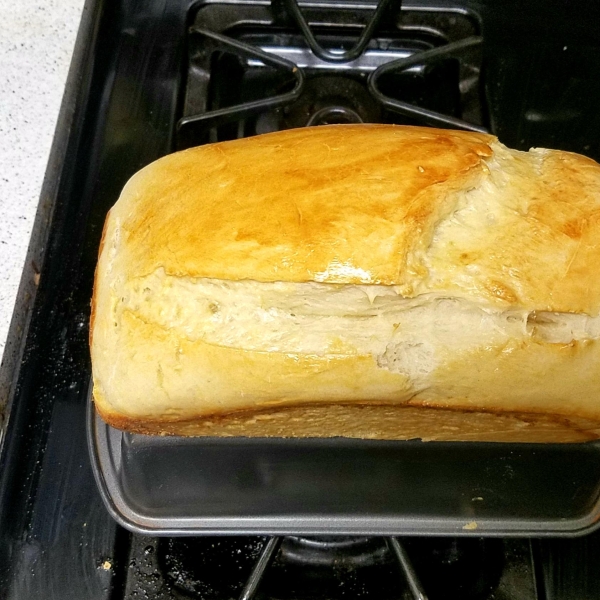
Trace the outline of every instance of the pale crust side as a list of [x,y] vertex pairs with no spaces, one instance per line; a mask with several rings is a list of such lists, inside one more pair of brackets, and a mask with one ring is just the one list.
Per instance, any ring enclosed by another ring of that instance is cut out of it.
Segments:
[[[95,282],[90,336],[97,407],[107,422],[135,431],[200,435],[343,435],[359,437],[541,441],[580,441],[597,437],[600,425],[600,345],[597,340],[561,345],[532,341],[447,358],[424,389],[416,389],[406,377],[378,367],[372,356],[316,356],[253,352],[189,341],[125,311],[118,325],[112,322],[112,308],[124,281],[162,269],[173,276],[279,281],[398,285],[407,296],[435,291],[507,307],[598,314],[600,307],[600,244],[600,166],[585,157],[560,152],[514,153],[505,175],[491,172],[488,163],[501,148],[492,136],[426,129],[375,125],[326,127],[292,131],[189,150],[157,161],[133,177],[107,219]],[[460,207],[462,193],[492,183],[507,196],[508,216],[458,240],[448,238],[455,230],[443,227]],[[420,406],[452,408],[430,412]]]
[[121,325],[124,335],[112,336],[109,328],[98,328],[94,339],[103,354],[95,372],[95,398],[105,398],[104,386],[108,384],[111,397],[106,399],[115,410],[127,416],[145,415],[151,418],[171,418],[186,420],[200,416],[254,408],[261,409],[282,405],[311,402],[343,402],[361,400],[368,402],[406,402],[414,393],[407,377],[377,367],[372,356],[333,355],[323,356],[250,351],[208,344],[201,340],[189,341],[152,323],[147,323],[129,313],[123,313]]
[[[185,340],[125,313],[122,322],[126,335],[109,347],[112,402],[107,401],[98,383],[93,394],[100,413],[110,424],[142,432],[217,435],[272,435],[283,431],[296,406],[311,405],[302,412],[317,420],[293,425],[290,435],[369,437],[395,438],[418,437],[419,418],[403,408],[446,408],[452,411],[434,412],[425,418],[423,435],[431,439],[511,439],[523,441],[539,439],[539,427],[549,436],[557,433],[556,441],[583,440],[575,421],[585,420],[588,440],[600,431],[600,370],[600,341],[591,341],[562,345],[536,342],[483,349],[475,355],[457,355],[432,375],[430,388],[417,392],[407,378],[378,367],[371,356],[292,356],[269,352],[252,352]],[[252,422],[252,411],[263,415],[263,421]],[[361,424],[352,422],[352,416],[370,419]],[[250,419],[239,421],[239,412],[248,414]],[[335,404],[347,406],[340,416]],[[269,414],[275,415],[272,427],[268,424]],[[488,417],[474,417],[482,410]],[[446,428],[450,416],[454,428]],[[383,408],[364,408],[384,404]]]
[[[487,301],[503,301],[507,305],[559,312],[585,313],[594,316],[600,312],[600,279],[597,266],[600,258],[600,165],[591,159],[575,154],[551,150],[533,150],[527,153],[511,151],[500,170],[485,175],[481,182],[482,187],[494,185],[494,196],[501,200],[503,210],[490,214],[491,220],[457,240],[452,234],[459,231],[456,227],[446,230],[447,237],[441,234],[442,227],[438,228],[438,240],[428,248],[425,260],[430,271],[436,274],[436,281],[425,280],[424,289],[442,290],[459,295],[479,297]],[[500,151],[506,154],[507,150],[495,143],[495,154]]]

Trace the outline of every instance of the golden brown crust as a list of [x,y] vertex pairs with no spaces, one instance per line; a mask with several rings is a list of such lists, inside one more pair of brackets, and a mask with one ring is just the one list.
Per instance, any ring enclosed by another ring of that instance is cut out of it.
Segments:
[[195,148],[163,158],[135,175],[125,188],[117,208],[126,242],[126,259],[130,270],[141,276],[162,267],[171,275],[239,280],[248,278],[259,281],[310,281],[395,284],[404,281],[402,263],[410,247],[438,218],[444,208],[441,196],[454,187],[463,187],[481,168],[481,157],[490,156],[492,136],[432,129],[371,125],[355,126],[335,126],[294,130]]
[[[505,149],[492,136],[427,128],[380,125],[348,125],[284,131],[257,137],[198,147],[162,158],[138,173],[129,181],[113,211],[122,235],[116,267],[141,277],[162,268],[174,276],[263,281],[317,281],[348,284],[369,283],[401,286],[406,296],[441,290],[456,295],[478,294],[487,301],[549,310],[597,314],[600,310],[600,281],[593,268],[597,259],[600,228],[600,167],[592,160],[571,153],[552,151],[516,152]],[[498,204],[469,227],[453,221],[455,214],[488,204],[490,197]]]

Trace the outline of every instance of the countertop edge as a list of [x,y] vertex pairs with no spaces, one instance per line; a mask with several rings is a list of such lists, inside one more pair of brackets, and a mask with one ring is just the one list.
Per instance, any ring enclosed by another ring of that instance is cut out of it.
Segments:
[[95,25],[96,7],[102,0],[85,0],[78,29],[53,137],[27,251],[0,366],[0,443],[3,436],[6,418],[10,413],[12,399],[24,352],[28,329],[35,303],[48,238],[61,180],[61,172],[65,161],[68,143],[78,102],[80,99],[81,73]]

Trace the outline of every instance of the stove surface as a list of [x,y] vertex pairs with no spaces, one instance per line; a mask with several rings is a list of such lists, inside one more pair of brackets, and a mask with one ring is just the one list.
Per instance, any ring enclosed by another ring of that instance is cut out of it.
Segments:
[[[78,47],[85,67],[73,76],[76,92],[66,110],[73,111],[73,124],[65,135],[65,156],[56,187],[49,239],[45,243],[40,283],[14,386],[0,462],[0,596],[9,599],[253,598],[404,598],[553,599],[600,598],[599,532],[576,539],[335,538],[259,537],[149,538],[122,530],[105,510],[95,484],[86,447],[86,409],[90,370],[87,344],[89,308],[95,262],[104,218],[126,180],[145,164],[180,147],[299,126],[364,121],[440,124],[490,130],[511,147],[547,146],[576,151],[600,160],[600,58],[599,5],[585,2],[505,2],[501,9],[491,0],[387,2],[378,14],[370,2],[312,2],[301,7],[315,35],[311,36],[289,0],[209,2],[162,0],[106,2],[90,2],[91,25]],[[374,13],[381,18],[361,43],[361,28],[368,28]]]

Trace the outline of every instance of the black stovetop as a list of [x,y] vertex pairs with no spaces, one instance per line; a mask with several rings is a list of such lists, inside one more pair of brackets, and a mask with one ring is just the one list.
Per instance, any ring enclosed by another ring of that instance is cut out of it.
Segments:
[[[159,156],[188,145],[298,126],[360,121],[454,123],[464,120],[473,128],[490,130],[511,147],[547,146],[580,152],[600,160],[600,7],[588,2],[438,1],[391,2],[361,55],[342,60],[340,47],[350,51],[372,13],[367,2],[312,2],[305,8],[320,46],[337,49],[337,56],[307,44],[285,1],[192,2],[188,0],[88,1],[85,15],[55,148],[61,159],[43,209],[50,220],[49,234],[33,240],[43,258],[40,280],[13,384],[0,463],[0,598],[53,600],[224,598],[239,597],[268,541],[265,537],[148,538],[122,530],[108,515],[97,492],[86,448],[86,408],[90,371],[87,335],[93,274],[104,217],[130,175]],[[563,599],[600,598],[600,533],[571,540],[414,538],[399,540],[429,598]],[[257,594],[266,598],[414,598],[391,541],[380,538],[287,538],[273,542],[273,556]],[[388,71],[382,65],[406,59],[416,52],[434,52],[456,43],[459,49],[432,62],[405,64]],[[259,48],[271,54],[262,62]]]

